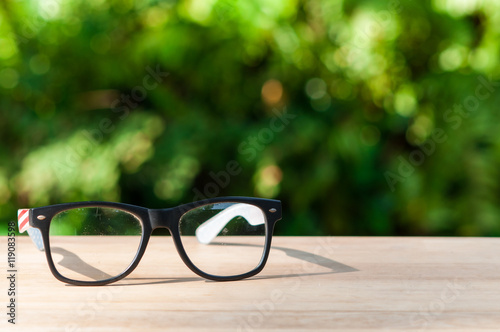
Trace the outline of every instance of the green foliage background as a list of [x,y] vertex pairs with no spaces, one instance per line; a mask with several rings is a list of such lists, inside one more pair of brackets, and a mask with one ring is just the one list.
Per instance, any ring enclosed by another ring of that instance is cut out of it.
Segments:
[[[479,100],[476,93],[481,81],[500,81],[499,53],[500,4],[497,0],[369,1],[225,0],[161,1],[101,0],[81,1],[0,1],[0,232],[5,235],[7,221],[15,219],[17,208],[85,200],[112,200],[161,209],[194,200],[197,191],[205,194],[209,186],[216,195],[245,195],[282,199],[285,219],[278,224],[277,235],[500,235],[499,186],[500,181],[499,86],[480,87],[488,96]],[[225,170],[232,159],[241,167],[226,186],[213,186],[213,175]],[[155,89],[141,90],[149,68],[169,73]],[[296,117],[281,130],[271,130],[273,118],[285,110]],[[131,104],[117,103],[121,96],[130,96],[146,90],[145,100],[129,99]],[[420,165],[408,167],[411,156],[425,156]],[[434,150],[425,155],[419,144],[434,142]],[[445,139],[436,144],[432,134],[437,128]]]

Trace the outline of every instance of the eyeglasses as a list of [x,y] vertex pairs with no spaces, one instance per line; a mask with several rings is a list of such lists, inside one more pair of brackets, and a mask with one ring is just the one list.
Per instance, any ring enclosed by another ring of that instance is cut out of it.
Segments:
[[263,269],[270,251],[272,234],[276,222],[281,219],[281,202],[276,200],[241,197],[226,197],[209,199],[191,203],[168,209],[150,209],[121,203],[101,202],[84,202],[63,204],[30,209],[22,209],[18,211],[19,232],[28,232],[39,251],[44,249],[50,270],[57,279],[63,282],[76,285],[103,285],[115,282],[127,276],[136,268],[144,253],[153,231],[158,228],[165,228],[169,230],[179,255],[188,268],[201,277],[217,281],[230,281],[244,279],[255,275]]

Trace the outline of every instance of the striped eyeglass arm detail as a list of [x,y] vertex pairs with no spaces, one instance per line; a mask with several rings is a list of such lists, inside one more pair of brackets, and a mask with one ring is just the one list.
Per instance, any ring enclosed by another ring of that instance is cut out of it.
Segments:
[[39,251],[43,251],[44,249],[43,241],[40,230],[37,228],[31,227],[29,223],[30,219],[31,213],[30,209],[18,209],[18,223],[19,233],[23,233],[27,231],[31,239]]

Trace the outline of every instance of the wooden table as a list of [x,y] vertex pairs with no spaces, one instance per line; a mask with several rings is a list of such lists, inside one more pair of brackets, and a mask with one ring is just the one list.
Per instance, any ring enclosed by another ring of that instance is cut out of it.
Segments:
[[[44,253],[37,251],[27,237],[18,237],[17,324],[13,326],[7,323],[5,312],[0,325],[0,331],[105,331],[128,330],[155,331],[173,330],[180,331],[197,329],[205,331],[304,330],[337,330],[362,331],[385,330],[416,331],[500,330],[500,238],[440,238],[340,237],[275,237],[268,264],[261,274],[248,280],[232,282],[214,282],[205,280],[192,273],[180,260],[169,237],[157,237],[150,245],[138,268],[127,278],[115,284],[101,287],[81,287],[65,285],[54,278],[48,268]],[[6,237],[2,237],[2,248],[6,249]],[[5,287],[1,294],[8,303]],[[6,272],[6,258],[3,265]]]

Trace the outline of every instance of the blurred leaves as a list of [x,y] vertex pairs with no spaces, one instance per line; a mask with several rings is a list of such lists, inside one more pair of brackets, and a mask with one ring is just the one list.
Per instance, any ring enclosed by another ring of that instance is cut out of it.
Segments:
[[[84,200],[109,200],[160,208],[188,202],[200,195],[243,195],[279,198],[284,202],[284,220],[278,224],[277,234],[408,235],[500,235],[499,184],[500,139],[498,135],[500,88],[490,83],[486,98],[477,99],[478,86],[500,80],[499,54],[500,6],[497,0],[470,1],[452,0],[414,1],[222,0],[200,1],[12,1],[2,0],[0,8],[0,220],[14,220],[17,208]],[[391,188],[386,179],[387,172],[400,175],[401,160],[410,161],[416,150],[425,157],[408,176],[403,176]],[[447,138],[430,153],[424,154],[422,144],[432,138],[434,130],[442,129]],[[231,172],[231,166],[241,167],[221,186],[221,172]],[[297,117],[280,122],[284,110]],[[463,105],[461,114],[454,105]]]

